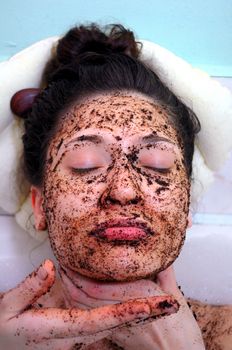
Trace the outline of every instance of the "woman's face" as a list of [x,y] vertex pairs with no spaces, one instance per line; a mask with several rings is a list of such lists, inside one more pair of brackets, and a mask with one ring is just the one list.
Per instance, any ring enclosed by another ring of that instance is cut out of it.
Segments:
[[96,95],[71,108],[62,118],[62,122],[48,149],[43,192],[44,200],[43,204],[52,248],[60,264],[89,277],[105,280],[131,280],[152,276],[164,269],[174,261],[179,253],[185,237],[189,202],[189,182],[185,169],[182,150],[177,133],[168,119],[166,111],[156,106],[149,97],[136,93],[114,93]]

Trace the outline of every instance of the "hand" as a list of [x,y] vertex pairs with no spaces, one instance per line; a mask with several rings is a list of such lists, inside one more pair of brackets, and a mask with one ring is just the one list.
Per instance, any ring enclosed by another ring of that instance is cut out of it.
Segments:
[[[157,275],[156,286],[166,292],[174,296],[180,305],[179,311],[175,314],[156,321],[148,325],[134,328],[129,331],[123,330],[118,331],[111,337],[117,344],[123,346],[126,350],[137,349],[149,350],[153,349],[158,350],[184,350],[188,349],[195,350],[204,350],[205,348],[202,336],[201,331],[183,295],[180,291],[177,285],[173,267],[172,266]],[[155,284],[153,288],[155,289]]]
[[[164,297],[158,300],[154,298],[134,300],[135,302],[127,301],[123,303],[115,305],[108,305],[90,310],[81,310],[77,308],[66,309],[52,308],[42,308],[38,309],[32,306],[42,295],[47,293],[54,283],[55,279],[55,268],[51,260],[46,260],[42,265],[15,288],[3,294],[0,300],[0,343],[1,349],[20,350],[26,349],[31,350],[56,350],[60,349],[64,350],[69,349],[76,344],[90,344],[108,336],[112,333],[111,329],[116,329],[122,325],[129,324],[136,320],[141,320],[161,314],[169,314],[178,310],[178,304],[173,297]],[[167,300],[170,304],[170,308],[164,308],[162,302]]]
[[156,295],[164,296],[167,293],[173,295],[180,304],[180,308],[178,312],[169,316],[153,321],[148,324],[141,324],[131,327],[125,327],[115,330],[109,338],[124,349],[129,350],[153,350],[184,350],[188,349],[195,350],[201,350],[205,349],[200,329],[194,317],[177,285],[173,268],[172,266],[157,275],[156,283],[150,280],[141,280],[133,282],[123,283],[103,283],[94,281],[67,270],[66,273],[60,272],[64,286],[64,292],[66,296],[66,303],[70,305],[78,305],[82,308],[90,308],[102,305],[116,303],[133,298],[144,298]]

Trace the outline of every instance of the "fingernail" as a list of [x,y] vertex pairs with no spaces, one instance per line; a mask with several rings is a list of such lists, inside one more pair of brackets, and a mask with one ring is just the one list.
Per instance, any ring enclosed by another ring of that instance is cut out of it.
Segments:
[[48,276],[48,272],[42,267],[40,267],[37,273],[38,277],[42,280],[46,280]]

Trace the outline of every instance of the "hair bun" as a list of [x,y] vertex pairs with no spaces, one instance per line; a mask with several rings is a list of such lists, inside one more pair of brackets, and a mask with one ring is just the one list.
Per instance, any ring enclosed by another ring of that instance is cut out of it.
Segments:
[[143,45],[140,43],[135,41],[134,33],[120,24],[111,24],[105,25],[103,29],[100,28],[98,24],[93,23],[87,26],[82,25],[75,27],[68,31],[66,35],[58,41],[55,57],[48,63],[45,69],[43,79],[44,83],[47,84],[53,80],[54,73],[66,66],[74,66],[86,60],[94,62],[96,58],[96,65],[100,60],[99,55],[109,55],[113,53],[122,53],[136,58],[139,56],[140,50],[137,45],[138,44]]

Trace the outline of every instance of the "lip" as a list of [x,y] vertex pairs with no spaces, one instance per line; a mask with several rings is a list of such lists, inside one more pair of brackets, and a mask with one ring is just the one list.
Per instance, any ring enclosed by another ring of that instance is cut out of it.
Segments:
[[122,242],[128,241],[133,242],[137,242],[143,240],[149,236],[154,235],[154,231],[151,230],[146,223],[137,219],[127,219],[124,218],[120,219],[115,219],[105,222],[96,225],[95,229],[89,232],[89,236],[93,236],[100,239],[105,241]]

